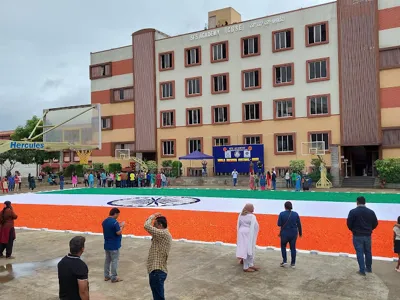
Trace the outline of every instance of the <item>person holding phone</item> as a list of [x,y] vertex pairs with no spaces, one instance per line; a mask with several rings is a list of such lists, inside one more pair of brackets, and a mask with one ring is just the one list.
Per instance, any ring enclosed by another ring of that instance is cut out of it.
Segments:
[[104,239],[105,260],[104,269],[104,280],[107,281],[111,280],[112,283],[120,282],[122,279],[118,277],[117,271],[118,267],[119,257],[120,254],[119,249],[121,248],[122,232],[126,222],[118,222],[117,220],[120,214],[120,210],[117,208],[112,208],[109,213],[109,215],[102,223]]

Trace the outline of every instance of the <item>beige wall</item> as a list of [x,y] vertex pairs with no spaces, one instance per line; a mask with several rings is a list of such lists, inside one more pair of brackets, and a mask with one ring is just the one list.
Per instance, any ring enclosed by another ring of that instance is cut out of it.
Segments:
[[106,131],[102,131],[102,143],[116,142],[127,141],[135,141],[134,129],[132,128],[128,128],[124,129],[117,129]]
[[400,158],[400,148],[395,148],[397,149],[383,149],[382,153],[383,159],[392,158]]
[[[340,121],[339,116],[330,116],[332,117],[314,119],[300,118],[292,120],[280,121],[266,121],[255,123],[240,123],[225,125],[207,125],[196,127],[179,127],[172,129],[158,129],[158,146],[160,150],[158,153],[158,160],[176,159],[180,156],[186,155],[186,137],[203,137],[203,152],[212,156],[212,146],[213,137],[221,137],[230,136],[230,145],[243,144],[243,135],[252,135],[261,134],[264,147],[264,160],[266,168],[289,166],[289,160],[303,159],[306,161],[306,165],[310,165],[311,157],[302,155],[302,142],[308,142],[308,132],[313,131],[331,131],[331,144],[340,144]],[[296,133],[296,155],[274,155],[274,133]],[[176,158],[161,158],[161,140],[165,139],[176,139]],[[196,167],[202,164],[199,162],[189,162],[183,161],[184,167]],[[325,159],[328,166],[331,164],[330,155],[326,155]]]
[[101,107],[101,112],[102,116],[109,116],[118,115],[133,114],[134,112],[134,104],[131,102],[124,102],[116,104],[114,103],[106,104],[102,104]]

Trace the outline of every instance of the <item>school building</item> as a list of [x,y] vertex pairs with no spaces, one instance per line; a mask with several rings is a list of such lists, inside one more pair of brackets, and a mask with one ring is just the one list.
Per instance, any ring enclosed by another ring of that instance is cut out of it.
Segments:
[[[240,14],[231,7],[209,12],[207,29],[171,37],[155,29],[145,29],[134,32],[129,46],[91,53],[90,77],[91,81],[91,103],[102,103],[102,149],[93,152],[93,161],[112,162],[116,149],[131,149],[131,154],[143,159],[165,160],[178,158],[197,150],[212,155],[212,146],[220,145],[263,144],[265,168],[282,170],[288,167],[290,160],[305,159],[309,164],[310,158],[302,155],[302,142],[324,141],[327,153],[325,161],[335,175],[343,171],[343,159],[348,159],[348,173],[354,176],[376,176],[372,162],[379,158],[400,157],[400,0],[338,0],[338,1],[251,20],[242,21]],[[198,163],[183,163],[188,174],[202,166]]]

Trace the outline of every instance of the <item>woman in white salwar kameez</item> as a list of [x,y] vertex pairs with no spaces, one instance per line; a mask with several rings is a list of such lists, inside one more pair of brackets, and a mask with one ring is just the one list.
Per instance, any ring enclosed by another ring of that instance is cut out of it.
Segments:
[[237,229],[237,246],[236,257],[240,259],[240,263],[244,264],[243,265],[244,272],[252,272],[257,271],[260,269],[254,266],[255,248],[259,229],[259,225],[255,216],[253,213],[254,211],[254,206],[251,204],[246,204],[239,216],[238,220]]

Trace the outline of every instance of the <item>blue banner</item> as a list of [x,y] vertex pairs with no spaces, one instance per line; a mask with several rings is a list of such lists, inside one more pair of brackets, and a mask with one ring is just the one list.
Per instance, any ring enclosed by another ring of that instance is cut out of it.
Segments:
[[[250,169],[250,162],[253,161],[253,171],[257,173],[261,171],[262,173],[264,170],[264,144],[256,144],[254,145],[242,145],[220,146],[214,146],[213,149],[214,165],[216,173],[231,173],[235,168],[238,173],[249,173]],[[262,164],[262,168],[259,171],[258,164],[259,160]]]

